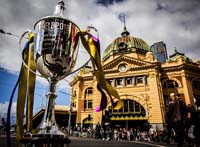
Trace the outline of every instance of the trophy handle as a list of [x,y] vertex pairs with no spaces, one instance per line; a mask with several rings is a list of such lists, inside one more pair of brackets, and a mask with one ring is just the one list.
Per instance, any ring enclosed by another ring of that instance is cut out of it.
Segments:
[[[91,59],[88,59],[83,65],[71,72],[65,75],[68,76],[72,74],[75,73],[85,66],[89,63]],[[98,31],[94,26],[90,25],[89,27],[88,25],[86,31],[89,32],[92,30],[96,32],[97,34],[97,38],[99,38],[99,34]],[[77,54],[75,58],[76,60],[77,58]]]
[[[29,37],[27,38],[25,38],[26,35],[30,36],[30,34],[34,33],[32,31],[28,29],[28,30],[25,31],[20,37],[19,43],[19,47],[18,47],[20,51],[20,52],[24,52],[22,51],[26,48],[22,49],[21,47],[22,41],[23,39],[27,39],[28,41]],[[24,60],[22,56],[21,58],[22,60],[22,64],[31,72],[37,76],[43,77],[42,76],[34,71],[30,68],[28,66]],[[30,49],[28,46],[28,51]]]
[[89,61],[90,63],[90,59],[88,59],[84,64],[73,71],[65,75],[68,76],[75,73],[81,69],[85,66],[88,65]]

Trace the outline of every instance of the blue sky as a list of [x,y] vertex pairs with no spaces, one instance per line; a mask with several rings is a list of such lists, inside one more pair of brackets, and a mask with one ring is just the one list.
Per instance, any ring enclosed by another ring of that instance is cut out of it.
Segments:
[[[0,68],[0,111],[0,121],[2,117],[6,118],[7,109],[11,94],[16,83],[19,75],[19,72]],[[38,81],[40,80],[38,76],[37,79],[35,87],[34,107],[34,113],[38,112],[41,108],[42,106],[46,106],[46,99],[45,95],[48,91],[48,83],[44,81],[40,82]],[[56,93],[57,93],[56,104],[63,105],[69,105],[69,89],[63,89],[58,87]],[[11,118],[12,124],[15,123],[15,118],[16,114],[15,113],[17,96],[18,92],[18,89],[17,89],[14,96],[11,113]],[[68,85],[67,81],[66,84],[67,85]]]
[[[0,68],[0,92],[1,90],[0,95],[0,121],[2,117],[6,118],[7,111],[9,98],[10,98],[12,91],[17,80],[17,77],[18,75],[12,71],[9,71],[5,69]],[[16,103],[16,97],[17,93],[15,93],[13,106],[11,110],[11,123],[13,124],[15,122],[15,118],[16,114],[15,115]],[[0,124],[2,123],[1,121]]]
[[5,69],[0,69],[0,90],[1,88],[0,103],[2,103],[7,102],[10,96],[16,82],[17,81],[18,73],[13,74],[15,73],[13,72],[12,74],[12,72]]

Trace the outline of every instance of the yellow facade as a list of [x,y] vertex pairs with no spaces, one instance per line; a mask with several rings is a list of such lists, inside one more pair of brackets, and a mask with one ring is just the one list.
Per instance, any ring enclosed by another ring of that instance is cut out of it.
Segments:
[[[158,128],[162,129],[165,122],[165,113],[169,98],[169,93],[174,92],[178,95],[188,104],[193,103],[193,98],[200,98],[200,62],[194,62],[183,54],[176,51],[165,63],[158,62],[150,51],[147,44],[142,40],[125,34],[113,41],[105,50],[103,55],[102,64],[104,71],[106,80],[114,87],[115,87],[124,103],[122,110],[115,112],[109,108],[110,104],[106,108],[110,110],[110,116],[113,123],[117,126],[126,127],[134,127],[138,124],[145,121]],[[97,82],[92,73],[92,69],[87,66],[80,70],[70,83],[72,96],[71,99],[71,103],[73,110],[77,112],[76,125],[92,124],[94,127],[97,123],[102,121],[102,116],[103,112],[95,112],[95,108],[100,105],[100,94],[96,87]],[[122,122],[126,122],[124,126]]]

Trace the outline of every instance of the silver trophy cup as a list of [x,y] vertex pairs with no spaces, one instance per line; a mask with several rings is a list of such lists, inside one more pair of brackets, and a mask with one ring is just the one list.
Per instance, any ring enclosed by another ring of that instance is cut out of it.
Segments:
[[[60,130],[56,123],[55,116],[55,108],[56,88],[56,84],[61,80],[70,74],[74,72],[73,69],[74,68],[78,53],[79,37],[77,37],[77,33],[81,31],[76,24],[69,20],[64,17],[64,4],[63,0],[60,0],[58,3],[52,16],[49,16],[42,18],[35,23],[34,28],[34,41],[35,59],[37,71],[45,78],[49,81],[49,90],[46,96],[47,98],[47,104],[42,121],[33,134],[28,133],[24,135],[20,142],[26,145],[41,146],[59,146],[59,147],[70,143],[70,142],[67,136],[64,132]],[[21,40],[27,32],[27,30],[22,36],[19,44],[21,44]],[[24,65],[27,67],[26,63],[23,61]],[[36,74],[33,70],[32,72]]]
[[[56,124],[55,117],[55,101],[56,95],[55,91],[57,82],[65,77],[71,73],[74,67],[76,61],[78,50],[78,41],[76,37],[75,37],[80,30],[76,24],[69,20],[61,16],[56,16],[54,15],[52,16],[45,17],[36,22],[34,29],[35,34],[34,41],[34,47],[36,51],[36,65],[37,69],[41,74],[44,77],[48,80],[49,84],[49,91],[47,94],[47,105],[43,119],[39,127],[38,126],[39,130],[37,134],[47,135],[50,134],[55,136],[57,135],[62,136],[66,135],[61,131],[59,129]],[[60,1],[57,6],[59,11],[64,10],[64,2]]]

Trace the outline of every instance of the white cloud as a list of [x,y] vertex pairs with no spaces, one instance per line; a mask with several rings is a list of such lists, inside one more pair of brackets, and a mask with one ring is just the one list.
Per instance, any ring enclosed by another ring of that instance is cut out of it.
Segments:
[[[164,1],[160,0],[125,0],[120,3],[115,3],[112,5],[105,7],[101,5],[97,5],[95,0],[86,0],[88,1],[77,0],[69,1],[65,0],[67,16],[73,21],[82,29],[86,28],[87,26],[91,24],[97,28],[99,32],[102,52],[115,38],[119,37],[123,29],[123,23],[118,20],[118,13],[125,12],[127,16],[126,21],[127,30],[129,31],[131,35],[145,40],[150,45],[161,40],[165,42],[167,46],[169,55],[174,52],[174,47],[176,47],[178,51],[182,52],[186,55],[193,59],[199,59],[200,49],[200,44],[199,40],[200,36],[200,31],[199,27],[200,21],[200,9],[198,9],[200,4],[198,1],[194,0],[186,1],[188,0],[179,0],[175,1],[167,0]],[[18,0],[11,2],[5,0],[0,1],[0,16],[1,18],[0,27],[8,31],[16,34],[20,34],[28,28],[33,29],[34,23],[40,18],[52,13],[57,1],[53,0],[48,0],[47,4],[45,0],[35,0],[34,2],[23,0]],[[0,59],[0,66],[15,70],[19,70],[21,65],[19,49],[17,49],[18,43],[18,38],[4,35],[0,35],[1,42],[0,45],[1,50]],[[77,65],[83,65],[82,61],[86,59],[85,55],[81,53],[80,60],[78,60]]]

